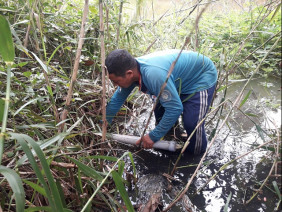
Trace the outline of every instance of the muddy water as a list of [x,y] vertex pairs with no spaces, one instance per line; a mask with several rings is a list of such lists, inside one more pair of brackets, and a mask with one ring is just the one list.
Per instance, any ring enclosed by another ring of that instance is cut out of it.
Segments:
[[[268,174],[272,164],[272,151],[265,149],[259,149],[237,161],[219,173],[215,179],[213,180],[198,193],[194,192],[203,186],[210,177],[218,171],[221,166],[233,159],[255,148],[256,145],[259,145],[271,139],[264,133],[259,133],[254,123],[259,126],[269,134],[275,134],[275,127],[281,127],[281,83],[280,79],[274,78],[266,79],[254,79],[247,87],[245,94],[250,90],[253,90],[248,99],[241,109],[245,113],[252,114],[251,121],[241,112],[237,110],[234,111],[228,121],[228,125],[224,126],[211,149],[199,173],[187,193],[192,202],[200,211],[215,212],[223,211],[229,195],[232,195],[229,205],[228,211],[274,211],[279,198],[273,191],[272,181],[275,180],[280,183],[281,179],[270,178],[268,185],[269,189],[264,188],[262,192],[247,205],[245,203],[259,187]],[[139,177],[149,174],[161,174],[170,172],[180,152],[171,153],[166,151],[144,150],[134,154]],[[184,154],[173,177],[181,181],[183,186],[188,182],[201,158],[201,156],[195,156]],[[142,133],[142,128],[148,115],[144,110],[142,116],[128,122],[127,129],[127,133],[137,135]],[[227,97],[233,102],[244,85],[247,81],[230,81],[228,89]],[[213,122],[206,127],[209,135],[217,122]],[[174,207],[171,211],[185,211],[180,203],[178,206]],[[219,93],[215,101],[214,106],[216,106],[222,97],[224,93]],[[163,201],[164,206],[168,204],[172,201],[168,195]],[[223,112],[222,117],[224,118],[231,105],[227,104]],[[136,196],[132,195],[132,203],[136,202]],[[154,127],[154,120],[151,121],[150,128]],[[148,107],[151,108],[150,103],[146,100]]]

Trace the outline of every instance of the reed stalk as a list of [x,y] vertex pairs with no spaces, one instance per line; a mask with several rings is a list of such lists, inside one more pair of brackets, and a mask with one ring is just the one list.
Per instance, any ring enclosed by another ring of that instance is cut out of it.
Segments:
[[65,124],[65,122],[64,122],[67,116],[69,109],[68,109],[70,105],[72,97],[74,85],[76,81],[77,78],[79,65],[82,47],[84,42],[85,30],[86,19],[87,19],[89,7],[89,0],[85,0],[84,8],[81,26],[80,32],[78,45],[76,53],[75,61],[73,69],[73,71],[71,79],[70,84],[67,95],[64,109],[61,115],[61,121],[60,130],[63,131]]
[[2,123],[0,138],[0,165],[1,165],[4,149],[4,143],[7,124],[8,117],[8,113],[9,107],[10,98],[11,86],[10,88],[11,82],[11,67],[13,63],[12,62],[8,62],[7,65],[7,79],[6,92],[6,96],[4,101],[5,101],[4,111]]
[[[106,83],[105,76],[106,71],[105,64],[105,49],[104,34],[104,30],[103,11],[103,1],[101,0],[99,0],[99,7],[100,25],[100,37],[101,55],[101,60],[102,78],[102,88],[103,86],[102,93],[102,123],[103,121],[102,128],[102,143],[105,142],[106,138],[107,129],[106,114]],[[100,163],[100,168],[102,171],[103,165],[103,160],[101,160]],[[104,154],[104,150],[100,153],[103,155]],[[101,149],[103,149],[103,144],[101,144]]]

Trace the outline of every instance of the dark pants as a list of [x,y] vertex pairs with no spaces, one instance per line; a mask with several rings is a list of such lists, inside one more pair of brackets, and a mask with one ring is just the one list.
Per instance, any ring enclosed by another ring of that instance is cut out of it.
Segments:
[[[215,85],[209,89],[198,92],[194,94],[185,94],[180,96],[184,108],[182,116],[183,123],[188,136],[192,133],[197,125],[205,116],[208,111],[213,95],[215,89]],[[207,140],[204,126],[204,122],[196,131],[190,140],[190,143],[185,151],[196,155],[205,152],[207,145]],[[158,123],[162,117],[165,110],[159,103],[155,110],[155,114],[156,122]]]

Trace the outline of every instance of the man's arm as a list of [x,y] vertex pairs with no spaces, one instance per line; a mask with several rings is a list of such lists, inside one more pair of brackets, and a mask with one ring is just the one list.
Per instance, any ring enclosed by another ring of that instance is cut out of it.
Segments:
[[134,88],[137,85],[133,84],[130,87],[126,88],[122,88],[118,87],[111,99],[107,105],[106,112],[106,118],[108,123],[111,123],[113,118],[120,109],[120,108],[123,104],[128,96]]
[[[168,81],[166,86],[160,98],[160,104],[164,107],[165,111],[165,112],[161,120],[154,130],[152,130],[149,134],[151,140],[155,142],[161,139],[173,126],[178,119],[178,118],[181,114],[183,110],[183,106],[176,88],[172,79],[171,77]],[[163,84],[167,76],[167,73],[163,71],[156,71],[150,73],[154,76],[150,76],[149,87],[150,91],[154,93],[153,94],[157,96],[158,95]]]

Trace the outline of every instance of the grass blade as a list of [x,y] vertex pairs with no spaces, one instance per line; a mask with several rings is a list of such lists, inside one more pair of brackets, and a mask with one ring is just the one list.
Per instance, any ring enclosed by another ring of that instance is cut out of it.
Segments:
[[120,176],[121,178],[124,170],[125,164],[125,162],[124,161],[120,161],[119,164],[118,169],[118,173]]
[[112,171],[112,176],[114,180],[116,186],[126,206],[128,211],[130,212],[134,212],[135,211],[128,196],[128,194],[126,190],[122,181],[122,176],[121,178],[120,174],[115,171]]
[[38,58],[37,55],[32,52],[31,52],[35,58],[39,63],[43,69],[46,73],[49,73],[47,66],[43,63],[43,61]]
[[47,184],[41,171],[39,168],[33,155],[27,144],[23,138],[25,135],[12,133],[10,134],[12,139],[16,139],[20,144],[22,148],[27,156],[32,167],[41,184],[42,184],[49,202],[49,204],[53,210],[55,209],[54,202],[52,198],[51,199],[51,194]]
[[103,178],[98,172],[84,164],[77,160],[69,157],[69,159],[75,163],[81,170],[84,174],[95,179],[99,181],[102,181],[103,179]]
[[42,187],[37,184],[27,180],[23,180],[23,182],[30,186],[32,188],[37,192],[46,197],[47,197],[47,195],[43,187]]
[[97,193],[106,181],[108,177],[109,177],[111,173],[115,168],[119,162],[123,158],[128,155],[130,155],[130,153],[129,152],[125,152],[118,160],[113,166],[110,171],[104,178],[103,180],[99,185],[92,195],[88,200],[87,203],[86,203],[81,211],[82,212],[84,212],[91,202]]
[[[15,139],[19,142],[27,156],[32,167],[36,174],[46,193],[49,203],[50,206],[52,207],[53,211],[64,211],[61,198],[57,187],[54,179],[51,173],[50,168],[40,147],[32,138],[28,136],[23,134],[11,133],[11,137]],[[29,148],[26,142],[26,141],[30,144],[38,157],[48,182],[48,184],[46,183],[43,175],[37,164],[32,152]]]
[[278,196],[280,201],[282,200],[281,194],[276,181],[273,181],[272,183],[276,192]]
[[[43,150],[48,147],[52,145],[56,142],[61,140],[65,138],[64,137],[68,135],[68,133],[61,133],[49,139],[42,141],[42,143],[40,145],[40,149]],[[24,155],[18,160],[17,165],[20,166],[27,160],[27,155]],[[34,156],[35,154],[34,150],[33,149],[32,152]]]
[[134,177],[136,178],[136,171],[135,164],[133,158],[132,153],[128,152],[128,155],[131,161],[131,165],[132,163]]
[[240,104],[239,107],[240,108],[244,105],[247,100],[252,92],[252,90],[249,90],[249,91],[245,97]]
[[13,170],[4,166],[0,165],[0,172],[7,180],[15,195],[16,205],[16,211],[19,212],[23,212],[25,207],[25,194],[21,179],[20,178],[18,174]]
[[15,112],[13,116],[15,116],[24,108],[28,105],[38,100],[42,100],[45,98],[43,97],[38,97],[40,98],[33,99],[29,101],[23,105]]
[[68,42],[66,42],[61,44],[57,47],[56,48],[51,55],[47,62],[47,66],[48,66],[51,60],[55,54],[58,50],[60,48],[65,44]]
[[228,207],[232,196],[232,192],[230,192],[229,197],[228,195],[227,201],[224,208],[224,212],[228,212]]
[[50,168],[48,164],[44,154],[40,148],[40,147],[31,137],[27,136],[25,136],[25,140],[30,144],[36,153],[40,161],[45,174],[48,181],[49,186],[51,191],[52,197],[54,198],[55,208],[56,206],[56,211],[64,211],[62,201],[57,187],[56,183],[50,170]]
[[44,206],[40,207],[31,207],[25,210],[25,212],[36,212],[40,211],[49,212],[53,212],[52,208],[47,206]]

